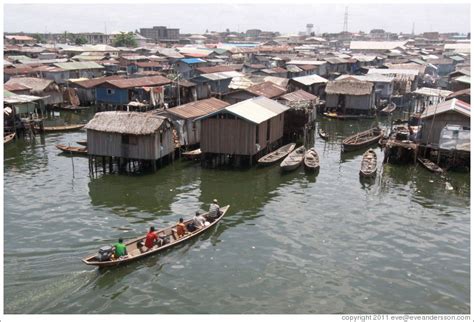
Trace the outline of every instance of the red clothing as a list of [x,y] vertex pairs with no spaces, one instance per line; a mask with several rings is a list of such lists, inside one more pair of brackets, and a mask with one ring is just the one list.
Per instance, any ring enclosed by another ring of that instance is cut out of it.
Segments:
[[177,229],[177,233],[178,237],[180,237],[184,235],[185,235],[185,227],[184,223],[178,223],[176,227]]
[[155,240],[156,242],[158,238],[156,232],[149,232],[146,237],[145,246],[148,248],[152,248],[155,244]]

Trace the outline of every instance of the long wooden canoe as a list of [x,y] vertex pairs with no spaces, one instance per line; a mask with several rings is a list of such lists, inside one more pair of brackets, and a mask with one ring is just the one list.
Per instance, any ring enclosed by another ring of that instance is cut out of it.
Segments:
[[9,134],[5,136],[4,137],[4,145],[9,143],[13,141],[16,135],[16,133],[12,133],[10,134]]
[[360,172],[360,176],[365,177],[371,177],[375,175],[377,170],[377,155],[371,148],[364,153],[361,164]]
[[84,141],[76,141],[76,143],[83,146],[87,146],[87,140],[82,140]]
[[322,114],[324,115],[324,116],[329,118],[336,119],[344,120],[348,120],[353,119],[351,120],[358,119],[370,119],[376,117],[372,115],[366,115],[362,114],[358,115],[346,114],[340,114],[332,112],[326,112]]
[[383,135],[383,130],[377,127],[365,131],[357,133],[346,138],[342,142],[343,151],[353,151],[365,147],[374,143],[378,141]]
[[185,158],[191,160],[199,159],[200,158],[202,153],[200,148],[190,151],[184,152],[181,154],[183,158]]
[[417,157],[418,162],[419,162],[427,169],[432,172],[437,173],[442,173],[445,171],[435,163],[431,161],[428,159],[419,157],[418,159]]
[[293,151],[281,162],[280,167],[282,171],[291,171],[296,169],[302,164],[304,157],[306,149],[303,145]]
[[74,124],[72,125],[54,126],[46,126],[43,128],[45,132],[56,132],[71,131],[78,130],[84,127],[86,125],[84,124]]
[[380,109],[380,113],[385,114],[389,114],[395,111],[397,107],[395,103],[391,103],[386,106],[386,107],[381,110]]
[[257,161],[259,165],[269,165],[274,163],[280,160],[285,157],[291,152],[293,151],[296,145],[295,143],[290,143],[286,145],[285,145],[270,153],[269,153],[262,157]]
[[[83,262],[88,265],[92,265],[100,267],[105,267],[121,265],[155,254],[184,242],[200,234],[214,226],[223,218],[231,205],[227,205],[227,206],[220,208],[221,216],[207,226],[196,230],[191,233],[187,233],[182,237],[176,240],[172,229],[176,229],[176,225],[171,226],[157,231],[158,236],[170,238],[170,242],[160,247],[156,246],[149,250],[142,253],[137,246],[137,242],[144,242],[146,238],[146,234],[125,242],[128,255],[116,260],[98,261],[96,258],[96,254],[88,256],[82,259]],[[184,222],[185,226],[192,221],[192,219]],[[202,216],[207,216],[208,212]]]
[[304,157],[304,165],[306,170],[311,171],[315,171],[319,169],[320,165],[319,155],[318,154],[315,148],[314,147],[307,150]]
[[57,148],[62,151],[66,153],[72,154],[87,155],[88,151],[87,152],[87,147],[80,147],[61,145],[63,144],[57,144],[56,147]]
[[322,139],[327,140],[328,140],[329,136],[325,131],[320,128],[319,127],[318,132],[319,135]]

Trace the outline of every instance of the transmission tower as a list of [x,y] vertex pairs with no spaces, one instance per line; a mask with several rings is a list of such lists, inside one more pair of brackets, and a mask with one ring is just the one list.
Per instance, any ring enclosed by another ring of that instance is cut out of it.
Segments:
[[348,7],[345,7],[344,22],[343,28],[343,32],[348,32]]
[[415,22],[413,22],[412,27],[412,35],[416,34],[415,33]]

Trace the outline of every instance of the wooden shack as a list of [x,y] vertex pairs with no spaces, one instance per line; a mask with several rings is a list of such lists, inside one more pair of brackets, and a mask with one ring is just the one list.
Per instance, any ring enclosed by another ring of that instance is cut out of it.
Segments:
[[210,98],[185,104],[165,110],[165,114],[173,121],[174,126],[177,130],[181,147],[182,146],[192,146],[200,143],[201,127],[201,120],[194,121],[200,117],[217,111],[225,107],[230,105],[230,104],[216,98]]
[[30,77],[20,77],[16,78],[12,78],[4,84],[10,86],[19,85],[30,88],[29,95],[39,96],[43,98],[44,106],[58,105],[63,103],[63,96],[57,84],[53,80],[49,80],[40,78]]
[[224,108],[199,118],[202,122],[201,129],[201,150],[203,154],[202,162],[203,166],[214,167],[221,165],[230,164],[235,166],[248,165],[252,165],[258,157],[263,155],[281,143],[284,128],[284,112],[290,108],[270,99],[262,96],[244,101]]
[[373,114],[375,107],[375,92],[372,83],[350,79],[344,79],[346,80],[331,81],[326,84],[326,110],[333,111],[343,114],[352,114],[356,115],[365,114]]
[[[138,161],[141,166],[144,160],[156,170],[156,161],[162,161],[165,159],[173,159],[175,147],[171,122],[165,117],[156,115],[149,113],[127,112],[115,112],[106,112],[96,113],[94,117],[85,127],[87,131],[87,139],[88,153],[92,162],[97,157],[102,157],[102,163],[105,173],[106,165],[106,158],[108,158],[110,170],[112,170],[114,161],[118,163],[120,169],[134,161]],[[93,165],[90,166],[92,171]]]
[[422,124],[421,130],[418,137],[418,142],[424,145],[438,145],[441,132],[446,125],[458,125],[466,128],[470,128],[470,104],[464,102],[458,99],[452,99],[438,104],[427,107],[421,116]]

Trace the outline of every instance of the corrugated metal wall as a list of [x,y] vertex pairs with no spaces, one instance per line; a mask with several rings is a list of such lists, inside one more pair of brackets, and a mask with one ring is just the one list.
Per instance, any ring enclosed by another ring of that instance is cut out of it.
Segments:
[[173,152],[174,152],[174,147],[171,130],[165,131],[162,135],[162,149],[160,146],[160,133],[158,132],[152,135],[130,137],[129,141],[130,143],[134,142],[136,144],[122,144],[122,135],[117,133],[109,133],[90,130],[87,130],[87,135],[88,153],[91,155],[105,156],[120,157],[132,159],[149,160],[156,160]]
[[441,131],[447,124],[460,125],[466,127],[470,127],[470,118],[469,118],[458,113],[450,111],[442,114],[436,115],[433,125],[433,118],[423,119],[423,125],[421,131],[420,143],[427,144],[438,144],[439,142]]
[[[201,139],[201,151],[205,153],[230,154],[241,155],[253,155],[257,153],[256,138],[256,134],[257,126],[247,121],[239,119],[225,119],[210,118],[202,120]],[[258,143],[260,146],[260,150],[265,149],[269,143],[273,143],[283,136],[283,131],[284,115],[282,114],[258,125]],[[270,136],[267,142],[267,128],[269,123],[270,125]]]

